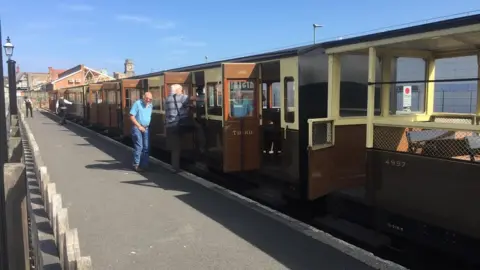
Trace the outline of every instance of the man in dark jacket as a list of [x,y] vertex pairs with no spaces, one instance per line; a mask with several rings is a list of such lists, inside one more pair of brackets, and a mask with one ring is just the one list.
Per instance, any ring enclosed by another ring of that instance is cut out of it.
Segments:
[[[56,110],[57,114],[61,117],[60,124],[62,125],[66,124],[66,119],[67,109],[66,104],[70,105],[73,103],[63,98],[65,97],[61,96],[57,101],[56,106]],[[59,110],[60,108],[60,112]]]
[[26,117],[28,117],[28,113],[30,110],[30,115],[33,119],[33,111],[32,107],[33,109],[32,101],[29,97],[25,97],[26,114]]

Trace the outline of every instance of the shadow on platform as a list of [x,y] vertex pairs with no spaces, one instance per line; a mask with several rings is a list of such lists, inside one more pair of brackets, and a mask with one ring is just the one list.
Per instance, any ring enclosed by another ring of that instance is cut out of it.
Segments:
[[[121,182],[146,187],[154,187],[169,190],[181,191],[185,194],[175,196],[181,201],[217,222],[235,234],[264,252],[290,269],[324,269],[327,264],[329,269],[372,269],[351,257],[333,248],[295,230],[271,218],[230,199],[160,167],[154,167],[154,164],[150,164],[150,171],[139,173],[147,179]],[[113,160],[96,160],[97,163],[85,166],[90,169],[113,170],[131,170],[132,152],[122,147],[117,146],[101,138],[99,134],[92,134],[88,131],[73,124],[68,124],[64,126],[59,126],[59,130],[70,131],[83,138],[94,147],[111,156]],[[58,118],[47,112],[40,113],[58,123]],[[61,127],[69,130],[60,129]]]

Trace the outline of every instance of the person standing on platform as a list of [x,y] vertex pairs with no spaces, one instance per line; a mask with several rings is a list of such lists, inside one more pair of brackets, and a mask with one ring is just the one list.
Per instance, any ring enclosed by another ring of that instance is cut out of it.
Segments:
[[27,119],[28,117],[28,113],[30,110],[30,115],[33,119],[33,108],[32,101],[29,97],[25,97],[26,114]]
[[[66,124],[67,106],[66,106],[67,104],[70,105],[73,103],[63,98],[65,97],[61,96],[57,101],[56,104],[56,109],[57,115],[58,113],[61,118],[60,123],[62,125]],[[60,113],[59,111],[60,108]]]
[[[175,172],[176,173],[180,172],[180,159],[182,147],[182,138],[185,133],[180,126],[179,123],[182,119],[186,119],[190,117],[189,112],[191,106],[190,101],[196,98],[191,98],[183,92],[183,87],[179,84],[173,84],[171,87],[171,92],[165,101],[165,109],[166,113],[165,117],[165,121],[167,144],[171,153],[171,164]],[[194,124],[192,120],[191,127],[194,128]]]
[[143,97],[143,99],[140,99],[134,102],[130,111],[130,119],[132,123],[131,135],[134,147],[133,156],[133,167],[135,171],[142,171],[143,169],[148,167],[149,151],[149,127],[151,119],[152,111],[152,96],[151,92],[146,92]]

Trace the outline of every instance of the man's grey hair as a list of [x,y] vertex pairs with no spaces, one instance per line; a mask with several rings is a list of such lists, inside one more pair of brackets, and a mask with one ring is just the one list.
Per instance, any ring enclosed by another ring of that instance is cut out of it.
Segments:
[[178,84],[173,84],[171,87],[171,89],[173,94],[177,94],[183,90],[183,89],[182,85]]

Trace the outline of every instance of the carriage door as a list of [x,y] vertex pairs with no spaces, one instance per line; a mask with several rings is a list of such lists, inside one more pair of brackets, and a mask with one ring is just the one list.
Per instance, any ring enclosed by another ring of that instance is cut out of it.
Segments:
[[258,100],[259,96],[258,92],[259,80],[257,65],[253,63],[223,63],[222,68],[224,91],[224,122],[223,131],[224,145],[223,162],[224,172],[233,172],[255,170],[260,168],[261,158],[260,151],[259,108],[262,103]]
[[[184,94],[191,96],[193,95],[192,84],[192,77],[190,72],[164,72],[164,98],[168,97],[171,93],[171,86],[174,84],[180,84],[183,88]],[[185,134],[182,138],[182,148],[187,150],[194,149],[194,134]]]
[[122,81],[121,91],[121,95],[123,96],[120,109],[121,110],[123,109],[122,117],[123,129],[123,136],[127,136],[131,133],[131,129],[132,125],[130,118],[130,111],[131,107],[138,99],[142,98],[140,91],[138,87],[139,80],[133,79],[126,79]]

